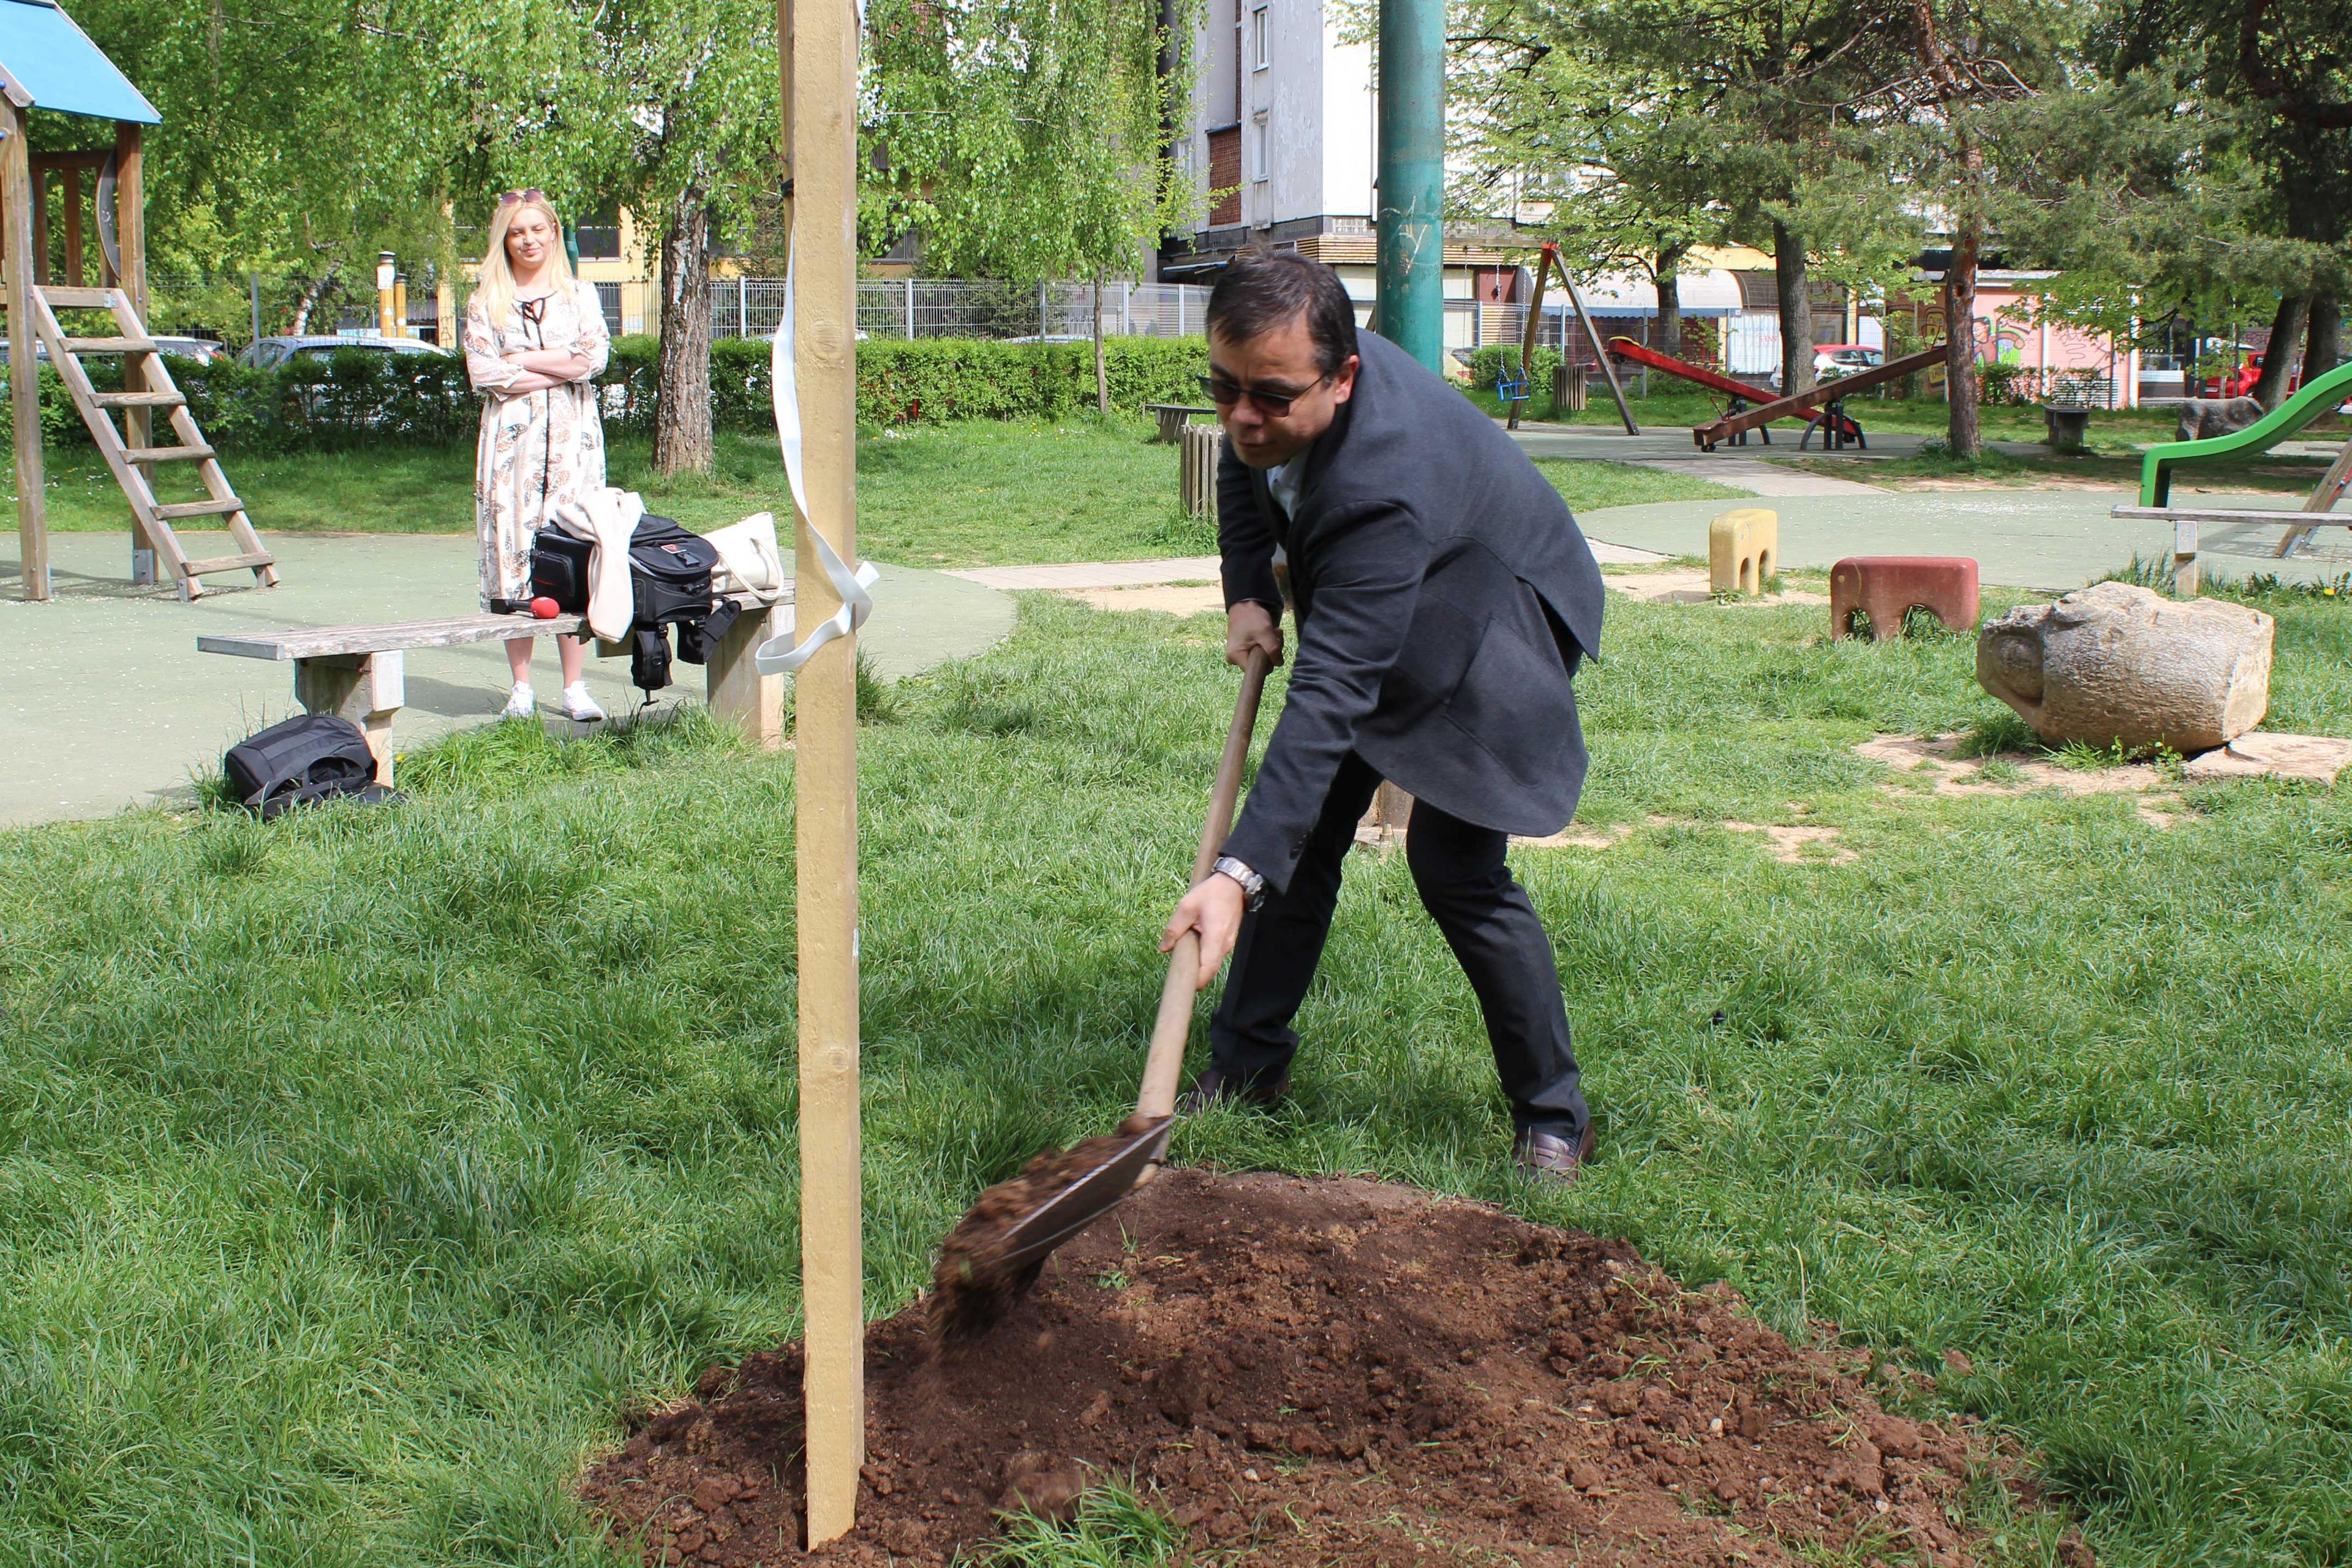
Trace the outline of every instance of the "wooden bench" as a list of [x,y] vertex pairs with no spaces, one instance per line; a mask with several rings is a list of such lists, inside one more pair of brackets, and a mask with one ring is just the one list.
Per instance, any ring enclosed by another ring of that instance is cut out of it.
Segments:
[[[297,628],[276,632],[199,635],[198,651],[294,664],[295,699],[307,713],[339,713],[362,728],[377,760],[379,783],[394,783],[393,721],[404,703],[404,651],[558,635],[589,636],[584,615],[566,615],[545,620],[510,613],[472,615],[370,626]],[[768,748],[782,744],[782,676],[761,677],[752,657],[760,644],[789,626],[793,597],[789,586],[776,603],[765,606],[748,595],[736,597],[743,611],[712,652],[707,668],[707,699],[713,714],[738,725],[749,738]]]
[[1171,404],[1146,404],[1145,410],[1157,417],[1157,441],[1173,445],[1179,441],[1181,429],[1194,415],[1213,415],[1217,412],[1213,406],[1189,405]]
[[2250,524],[2284,528],[2286,533],[2275,553],[2284,556],[2292,546],[2318,527],[2352,527],[2352,513],[2310,512],[2280,509],[2245,509],[2119,505],[2111,509],[2111,515],[2120,520],[2171,522],[2174,531],[2173,563],[2175,593],[2182,598],[2194,597],[2200,590],[2200,532],[2201,524],[2234,525]]

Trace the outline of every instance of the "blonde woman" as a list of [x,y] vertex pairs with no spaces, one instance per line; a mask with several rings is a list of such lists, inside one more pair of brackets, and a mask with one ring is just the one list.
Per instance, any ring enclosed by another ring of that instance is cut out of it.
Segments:
[[[485,398],[478,455],[478,528],[481,550],[480,588],[484,609],[530,598],[530,558],[534,535],[563,504],[606,484],[605,454],[594,379],[608,364],[609,334],[593,286],[574,279],[564,252],[558,216],[542,191],[532,189],[502,194],[492,218],[477,287],[467,307],[463,338],[471,384]],[[564,714],[581,721],[605,718],[583,681],[583,648],[578,637],[558,637]],[[529,719],[537,710],[530,669],[535,638],[520,637],[507,642],[513,685],[501,718]]]

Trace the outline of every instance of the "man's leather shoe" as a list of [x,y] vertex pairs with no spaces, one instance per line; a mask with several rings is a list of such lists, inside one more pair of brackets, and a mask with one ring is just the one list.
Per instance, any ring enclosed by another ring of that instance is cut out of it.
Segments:
[[1282,1099],[1289,1087],[1289,1072],[1285,1068],[1250,1084],[1238,1081],[1213,1065],[1198,1075],[1190,1089],[1177,1101],[1177,1114],[1190,1117],[1220,1103],[1235,1102],[1260,1108],[1271,1107]]
[[1589,1121],[1580,1137],[1573,1143],[1559,1134],[1539,1129],[1524,1129],[1514,1142],[1514,1161],[1520,1171],[1532,1177],[1565,1184],[1577,1179],[1583,1163],[1591,1157],[1597,1137],[1595,1127]]

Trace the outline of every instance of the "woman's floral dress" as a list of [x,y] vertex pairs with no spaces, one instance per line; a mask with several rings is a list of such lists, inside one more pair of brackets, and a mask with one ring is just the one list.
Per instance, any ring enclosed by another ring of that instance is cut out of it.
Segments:
[[[477,517],[481,552],[480,592],[485,611],[497,600],[528,599],[534,534],[565,501],[606,484],[605,456],[595,379],[609,363],[609,331],[593,283],[577,281],[537,300],[518,300],[498,323],[487,321],[479,299],[468,302],[463,334],[469,380],[485,399],[478,452]],[[551,389],[515,395],[507,392],[521,373],[503,358],[506,353],[540,349],[571,350],[584,355],[589,367],[583,378]]]

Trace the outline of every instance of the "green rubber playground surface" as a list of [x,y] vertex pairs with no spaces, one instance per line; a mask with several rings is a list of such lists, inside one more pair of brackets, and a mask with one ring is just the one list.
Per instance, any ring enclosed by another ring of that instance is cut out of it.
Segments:
[[[55,600],[43,605],[22,603],[17,535],[0,533],[0,623],[13,634],[12,677],[0,701],[0,751],[13,760],[0,773],[0,825],[102,816],[127,806],[184,798],[195,770],[217,766],[221,752],[254,729],[294,713],[292,665],[198,653],[196,636],[420,619],[477,611],[477,547],[471,535],[270,536],[282,574],[278,588],[257,590],[247,573],[210,577],[206,595],[193,603],[130,584],[127,533],[67,532],[51,537]],[[887,565],[861,644],[877,673],[892,679],[986,649],[1012,628],[1014,605],[1006,594],[936,573]],[[451,730],[490,721],[503,705],[509,680],[503,645],[410,650],[395,744],[404,750]],[[593,695],[614,715],[636,706],[625,659],[591,659],[585,676]],[[660,705],[700,701],[702,670],[680,663]],[[561,686],[551,644],[537,650],[534,676],[543,706]],[[226,552],[226,536],[182,533],[193,557]]]

